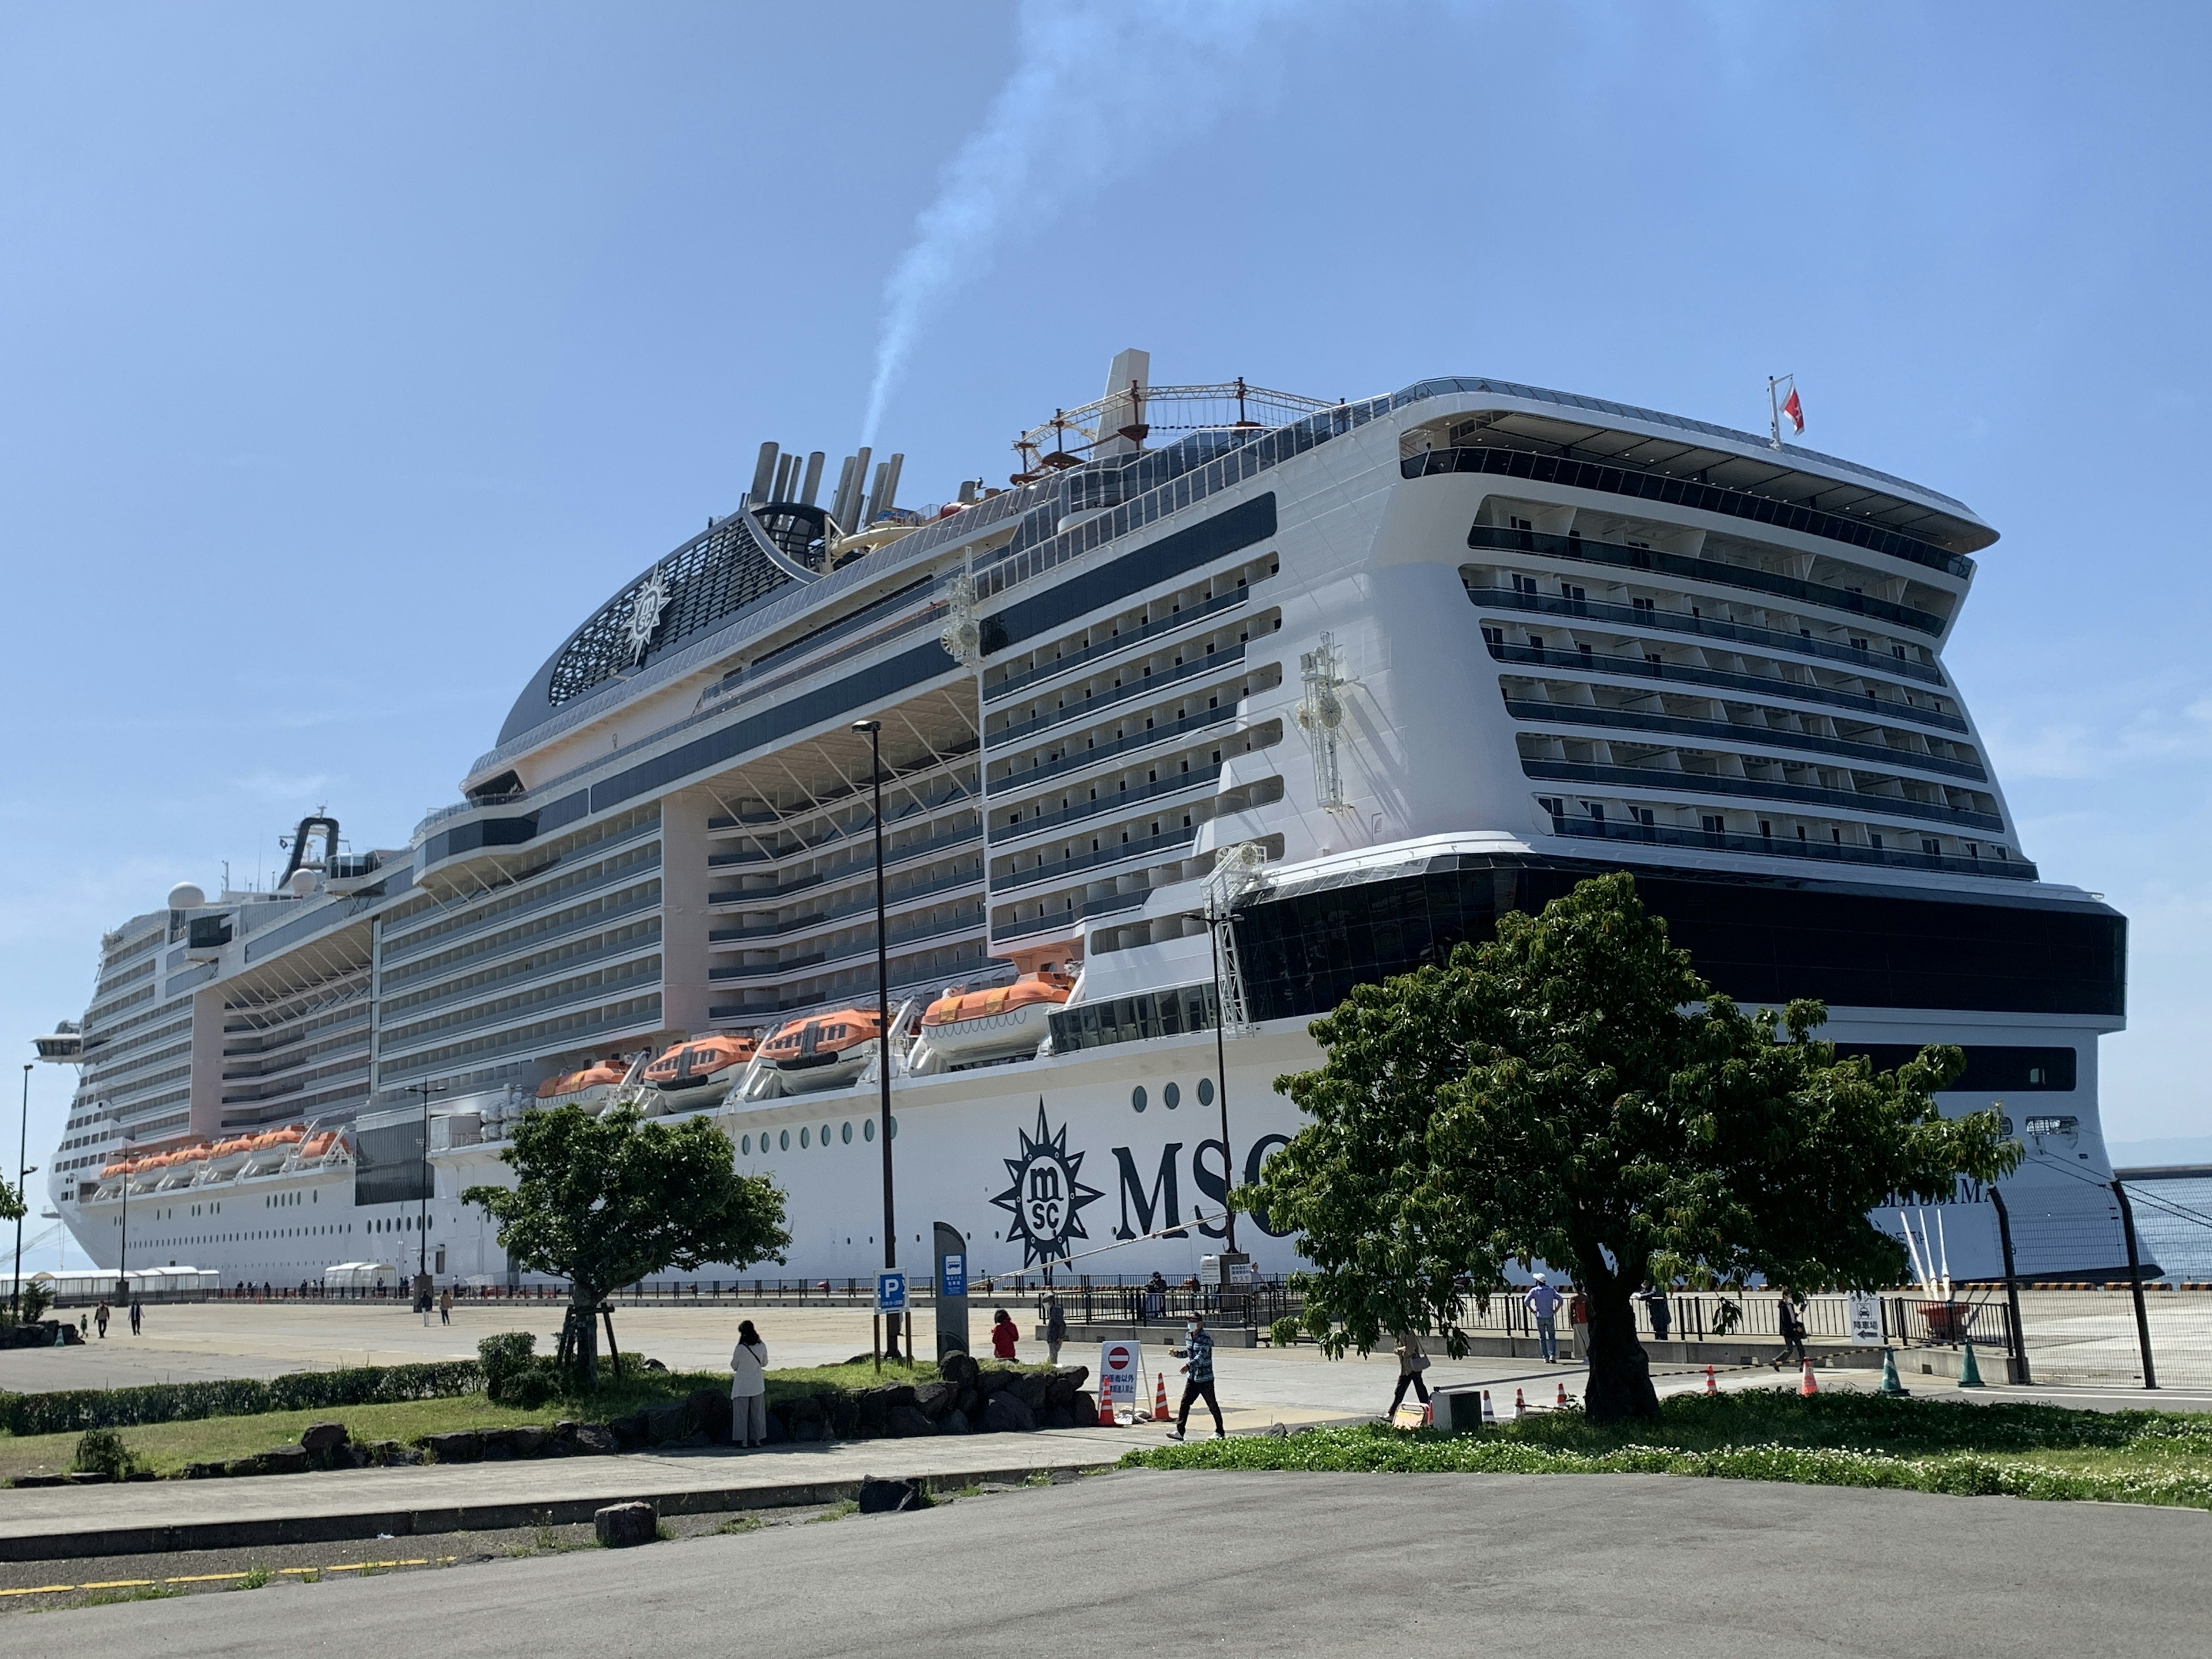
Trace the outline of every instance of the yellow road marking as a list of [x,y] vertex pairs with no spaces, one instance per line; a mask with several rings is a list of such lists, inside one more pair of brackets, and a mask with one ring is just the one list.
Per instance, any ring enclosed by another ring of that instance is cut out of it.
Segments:
[[[56,1584],[0,1589],[0,1598],[43,1594],[56,1594],[219,1582],[247,1577],[254,1569],[210,1574],[172,1577],[158,1580],[147,1578]],[[286,1575],[320,1574],[352,1571],[385,1571],[434,1565],[448,1565],[455,1564],[458,1557],[414,1559],[324,1565],[287,1567],[276,1571]]]

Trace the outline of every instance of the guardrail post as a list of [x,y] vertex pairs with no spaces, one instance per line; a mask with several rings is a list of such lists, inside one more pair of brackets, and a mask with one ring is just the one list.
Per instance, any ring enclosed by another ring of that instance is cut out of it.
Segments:
[[1998,1221],[2008,1310],[2009,1346],[2017,1383],[2026,1385],[2032,1382],[2018,1291],[2014,1252],[2006,1204],[2000,1191],[1993,1185],[1989,1190]]
[[2157,1386],[2142,1281],[2142,1272],[2130,1203],[2122,1182],[2116,1178],[2110,1185],[2119,1204],[2125,1240],[2135,1316],[2137,1328],[2144,1384],[2146,1390],[2155,1390]]

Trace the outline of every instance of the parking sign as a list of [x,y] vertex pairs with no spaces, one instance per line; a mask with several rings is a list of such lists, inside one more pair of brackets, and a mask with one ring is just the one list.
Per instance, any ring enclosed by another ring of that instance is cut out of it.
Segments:
[[878,1273],[875,1310],[879,1314],[906,1311],[907,1307],[907,1279],[904,1272],[887,1270]]

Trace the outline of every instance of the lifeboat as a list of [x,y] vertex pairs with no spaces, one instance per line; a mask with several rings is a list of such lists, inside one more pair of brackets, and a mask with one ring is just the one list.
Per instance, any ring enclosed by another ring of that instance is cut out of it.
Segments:
[[1035,1055],[1049,1033],[1048,1014],[1070,999],[1073,979],[1057,966],[1047,964],[1021,975],[1012,984],[974,992],[963,986],[951,987],[923,1012],[919,1036],[907,1060],[909,1075],[928,1075],[959,1066]]
[[860,1077],[875,1056],[878,1047],[879,1023],[877,1012],[850,1007],[811,1016],[786,1024],[759,1047],[750,1091],[754,1097],[816,1091],[848,1084]]
[[536,1105],[548,1108],[574,1104],[594,1109],[600,1106],[625,1079],[628,1068],[623,1058],[617,1053],[579,1071],[557,1075],[540,1084],[536,1092]]
[[712,1034],[673,1046],[644,1068],[643,1081],[659,1092],[667,1111],[688,1111],[720,1103],[738,1082],[757,1051],[758,1044],[753,1037]]
[[162,1167],[161,1176],[155,1184],[155,1191],[166,1191],[192,1184],[197,1179],[210,1149],[204,1144],[178,1149],[163,1156],[158,1160]]
[[338,1132],[331,1130],[319,1132],[309,1137],[301,1144],[300,1154],[302,1162],[318,1161],[326,1157],[338,1142],[339,1137]]
[[207,1180],[234,1172],[253,1149],[253,1137],[240,1135],[217,1141],[210,1147],[205,1165],[202,1172],[202,1180]]
[[294,1125],[277,1130],[263,1132],[250,1137],[248,1154],[242,1165],[240,1174],[249,1176],[274,1173],[281,1170],[290,1157],[293,1148],[300,1143],[305,1133],[302,1126]]

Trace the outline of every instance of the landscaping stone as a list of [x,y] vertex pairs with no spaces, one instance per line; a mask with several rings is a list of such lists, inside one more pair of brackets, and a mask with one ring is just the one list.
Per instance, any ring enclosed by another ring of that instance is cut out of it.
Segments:
[[327,1422],[311,1425],[302,1432],[299,1443],[310,1454],[324,1453],[347,1443],[350,1437],[343,1423]]
[[975,1380],[975,1386],[982,1395],[988,1396],[1006,1389],[1015,1380],[1018,1373],[1002,1368],[980,1369]]
[[573,1432],[562,1437],[578,1455],[609,1455],[617,1454],[620,1449],[615,1436],[605,1426],[594,1424],[579,1424],[572,1425]]
[[938,1425],[917,1407],[911,1406],[900,1406],[893,1408],[889,1418],[888,1431],[894,1437],[914,1437],[931,1436],[939,1432]]
[[594,1511],[594,1524],[597,1540],[603,1547],[611,1548],[629,1547],[655,1541],[658,1522],[656,1510],[649,1503],[632,1502],[607,1506]]
[[985,1405],[983,1420],[984,1431],[990,1432],[1032,1431],[1038,1426],[1035,1415],[1015,1391],[1010,1389],[1003,1389],[990,1395]]
[[[18,1488],[57,1487],[68,1484],[66,1476],[59,1474],[19,1475],[13,1480],[12,1486]],[[215,1466],[220,1473],[220,1465]]]
[[258,1461],[264,1473],[282,1474],[308,1472],[314,1465],[304,1446],[295,1443],[274,1448],[260,1455]]
[[1086,1390],[1079,1390],[1075,1395],[1069,1409],[1074,1426],[1084,1427],[1097,1425],[1098,1408],[1096,1395]]
[[474,1431],[460,1431],[426,1436],[422,1443],[439,1463],[475,1462],[482,1458],[483,1451],[483,1437]]
[[267,1471],[258,1457],[248,1457],[227,1461],[222,1467],[224,1474],[231,1478],[260,1475]]
[[1066,1429],[1077,1426],[1073,1413],[1065,1406],[1048,1406],[1038,1419],[1041,1426],[1047,1429]]
[[625,1451],[637,1449],[647,1443],[645,1413],[639,1413],[611,1420],[606,1426],[615,1437],[619,1449]]
[[528,1456],[539,1455],[546,1449],[550,1437],[547,1430],[541,1425],[523,1425],[509,1427],[503,1431],[503,1437],[511,1450],[518,1455]]
[[862,1515],[911,1511],[927,1505],[921,1481],[915,1480],[882,1480],[872,1476],[862,1479],[858,1498],[858,1510]]
[[681,1439],[690,1431],[684,1403],[678,1401],[653,1407],[645,1411],[644,1437],[648,1444],[663,1444]]
[[75,1486],[84,1486],[111,1483],[112,1476],[106,1471],[71,1471],[65,1476],[66,1483]]
[[939,1364],[939,1376],[945,1381],[963,1388],[974,1385],[980,1367],[972,1356],[963,1351],[955,1350],[945,1354]]
[[[186,1464],[183,1478],[189,1480],[223,1478],[227,1472],[225,1464],[220,1462],[196,1462]],[[17,1485],[27,1484],[23,1480],[18,1480]]]
[[948,1382],[939,1381],[919,1385],[915,1390],[916,1408],[933,1421],[941,1420],[957,1406],[960,1391],[957,1385]]
[[948,1413],[938,1425],[939,1432],[945,1434],[965,1434],[972,1431],[973,1425],[969,1419],[962,1410],[957,1408]]
[[1047,1374],[1030,1372],[1019,1374],[1008,1386],[1009,1391],[1015,1392],[1033,1414],[1042,1411],[1048,1403],[1047,1395],[1050,1380]]

